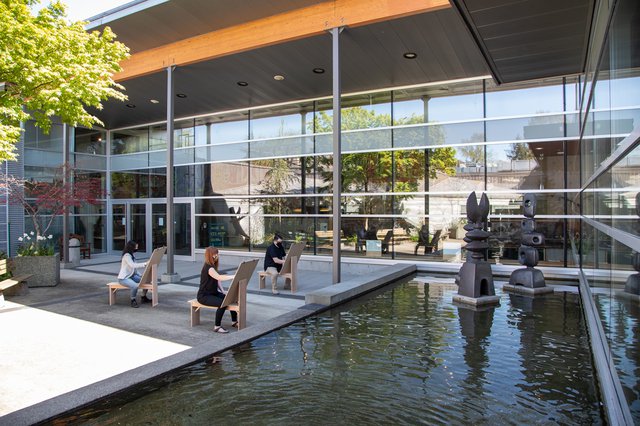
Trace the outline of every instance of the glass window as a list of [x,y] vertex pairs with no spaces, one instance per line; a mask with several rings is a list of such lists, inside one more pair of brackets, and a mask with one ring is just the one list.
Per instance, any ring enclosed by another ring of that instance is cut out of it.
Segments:
[[121,131],[111,133],[111,153],[114,155],[148,151],[149,149],[149,129],[145,126],[144,128],[123,130]]
[[255,160],[250,163],[251,171],[251,181],[250,194],[265,194],[272,195],[301,193],[302,177],[302,173],[301,166],[303,162],[298,158],[278,158],[280,159],[259,160]]
[[249,112],[235,112],[196,119],[196,145],[206,145],[240,141],[245,141],[249,139],[249,120],[248,122]]
[[488,118],[505,116],[524,115],[530,115],[542,113],[561,112],[564,110],[563,99],[563,87],[561,79],[549,79],[547,80],[539,80],[523,83],[505,84],[498,86],[491,80],[487,80],[486,97],[486,115]]
[[313,116],[313,103],[304,103],[302,104],[294,104],[269,108],[260,109],[252,111],[250,123],[250,139],[277,138],[277,137],[301,135],[306,133],[312,122]]
[[394,125],[402,125],[454,121],[460,121],[470,119],[483,119],[483,83],[481,79],[475,81],[433,85],[419,88],[398,90],[394,91],[393,119]]
[[106,155],[106,132],[101,130],[80,128],[74,128],[74,140],[73,151],[80,153],[95,154]]
[[487,145],[487,186],[488,190],[511,189],[564,189],[564,143],[560,141],[548,142],[528,143],[524,142],[508,144]]
[[127,172],[115,172],[111,174],[111,197],[115,199],[130,198],[148,198],[149,194],[149,176],[147,171],[135,172],[137,173]]
[[35,122],[31,121],[25,122],[24,143],[25,148],[32,148],[53,151],[62,152],[63,146],[63,126],[59,124],[52,124],[48,133],[46,133],[40,128],[35,126]]
[[228,162],[226,163],[200,164],[195,166],[195,186],[196,196],[235,195],[243,195],[248,194],[249,170],[249,165],[245,162]]

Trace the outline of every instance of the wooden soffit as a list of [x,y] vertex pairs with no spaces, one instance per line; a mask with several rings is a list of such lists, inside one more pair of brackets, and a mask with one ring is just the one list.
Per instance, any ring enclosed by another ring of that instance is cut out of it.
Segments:
[[122,71],[114,75],[115,81],[122,81],[160,71],[170,65],[182,66],[254,49],[317,35],[332,28],[343,26],[355,27],[451,7],[448,0],[334,0],[225,28],[133,54],[130,58],[121,63]]

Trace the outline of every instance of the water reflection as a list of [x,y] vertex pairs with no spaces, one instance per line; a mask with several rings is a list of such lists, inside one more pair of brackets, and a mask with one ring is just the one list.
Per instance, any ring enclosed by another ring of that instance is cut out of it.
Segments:
[[198,365],[185,370],[188,378],[172,382],[131,403],[120,403],[98,418],[90,419],[101,412],[85,412],[84,419],[91,424],[208,424],[214,421],[259,424],[364,424],[377,423],[416,424],[533,423],[597,424],[602,422],[585,330],[577,297],[552,296],[530,302],[514,296],[497,307],[476,311],[450,304],[456,286],[406,282],[264,336],[244,347],[222,354],[215,363]]

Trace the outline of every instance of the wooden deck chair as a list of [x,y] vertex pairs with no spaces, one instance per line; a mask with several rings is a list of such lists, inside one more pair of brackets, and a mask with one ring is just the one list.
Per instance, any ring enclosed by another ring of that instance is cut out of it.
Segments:
[[245,261],[240,264],[231,283],[224,299],[219,307],[200,304],[197,299],[189,300],[190,306],[191,326],[200,324],[200,312],[202,308],[216,309],[225,307],[229,310],[238,312],[238,329],[240,330],[246,327],[246,296],[248,283],[254,271],[259,260],[254,258],[253,260]]
[[[285,258],[284,263],[278,275],[285,277],[285,289],[288,281],[292,293],[295,293],[297,286],[297,265],[301,255],[306,245],[305,241],[292,244]],[[259,288],[261,289],[265,288],[265,280],[268,275],[265,271],[259,271]]]
[[[138,289],[147,290],[151,290],[152,296],[152,307],[155,307],[158,303],[158,267],[167,249],[166,247],[161,247],[154,250],[146,266],[141,278]],[[109,305],[113,305],[115,302],[116,291],[123,289],[130,289],[118,282],[112,282],[107,284],[109,289]]]

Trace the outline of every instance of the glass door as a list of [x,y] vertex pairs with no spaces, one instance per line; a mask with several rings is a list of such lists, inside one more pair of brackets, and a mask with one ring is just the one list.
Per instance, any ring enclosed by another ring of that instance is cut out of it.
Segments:
[[126,231],[126,204],[112,204],[112,250],[121,252],[124,248],[125,243],[127,238]]
[[146,212],[147,208],[146,204],[134,203],[129,204],[129,223],[131,224],[130,229],[129,239],[138,243],[138,253],[148,253],[147,247],[146,222]]
[[[183,257],[189,260],[193,260],[191,202],[176,202],[174,205],[174,226],[175,256]],[[167,242],[166,203],[153,203],[151,207],[152,235],[152,245],[154,249],[162,246],[166,246]]]

